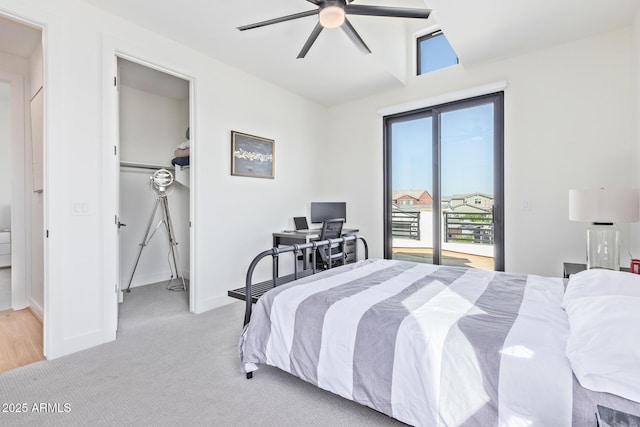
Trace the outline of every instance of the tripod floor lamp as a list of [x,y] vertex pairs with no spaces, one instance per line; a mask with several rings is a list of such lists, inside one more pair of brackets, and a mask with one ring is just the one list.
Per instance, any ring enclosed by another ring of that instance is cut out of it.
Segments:
[[[183,276],[177,248],[178,243],[175,239],[174,231],[168,204],[168,200],[166,190],[174,181],[173,174],[166,169],[158,169],[150,178],[153,188],[157,194],[157,198],[142,241],[140,247],[126,291],[130,293],[130,287],[144,248],[147,246],[158,229],[162,226],[165,230],[169,240],[170,250],[170,259],[171,277],[167,285],[168,289],[174,291],[186,291],[187,287]],[[156,217],[158,210],[160,210],[160,218],[156,225],[152,231],[152,226]],[[171,285],[174,279],[182,281],[175,285]]]

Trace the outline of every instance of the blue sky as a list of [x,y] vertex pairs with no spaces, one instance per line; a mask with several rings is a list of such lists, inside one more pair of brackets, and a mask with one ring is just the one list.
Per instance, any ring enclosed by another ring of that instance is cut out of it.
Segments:
[[[489,194],[493,194],[493,105],[488,104],[441,114],[441,124],[442,144],[441,161],[442,169],[441,176],[442,196],[449,196],[453,194],[481,192]],[[430,117],[392,124],[392,190],[427,189],[432,195],[432,120]]]
[[421,43],[420,44],[420,60],[421,58],[420,70],[422,74],[449,66],[458,62],[457,56],[443,33],[437,36],[429,38]]

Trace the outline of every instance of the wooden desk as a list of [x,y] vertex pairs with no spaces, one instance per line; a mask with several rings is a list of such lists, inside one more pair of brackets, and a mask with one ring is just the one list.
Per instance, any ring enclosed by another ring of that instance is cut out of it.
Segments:
[[[288,231],[276,232],[272,234],[273,240],[273,247],[284,246],[288,246],[296,244],[301,244],[308,243],[314,240],[319,240],[321,231],[319,228],[317,230],[297,231]],[[357,240],[352,243],[350,242],[353,246],[353,250],[347,254],[347,262],[355,262],[357,259]],[[358,233],[360,229],[348,229],[346,228],[342,230],[342,236],[350,235]],[[306,249],[303,254],[303,268],[305,271],[308,267],[308,253]]]

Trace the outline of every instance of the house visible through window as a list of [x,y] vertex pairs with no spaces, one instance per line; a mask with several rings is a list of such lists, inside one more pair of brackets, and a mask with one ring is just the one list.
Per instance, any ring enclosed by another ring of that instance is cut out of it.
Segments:
[[417,39],[417,74],[420,75],[454,65],[458,63],[458,58],[456,54],[453,50],[446,37],[440,30],[423,36]]

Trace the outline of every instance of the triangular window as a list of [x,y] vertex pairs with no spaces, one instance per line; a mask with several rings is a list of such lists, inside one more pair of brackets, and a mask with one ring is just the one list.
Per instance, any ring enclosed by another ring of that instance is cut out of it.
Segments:
[[458,58],[446,37],[440,30],[419,37],[417,40],[417,75],[421,75],[453,65],[458,64]]

